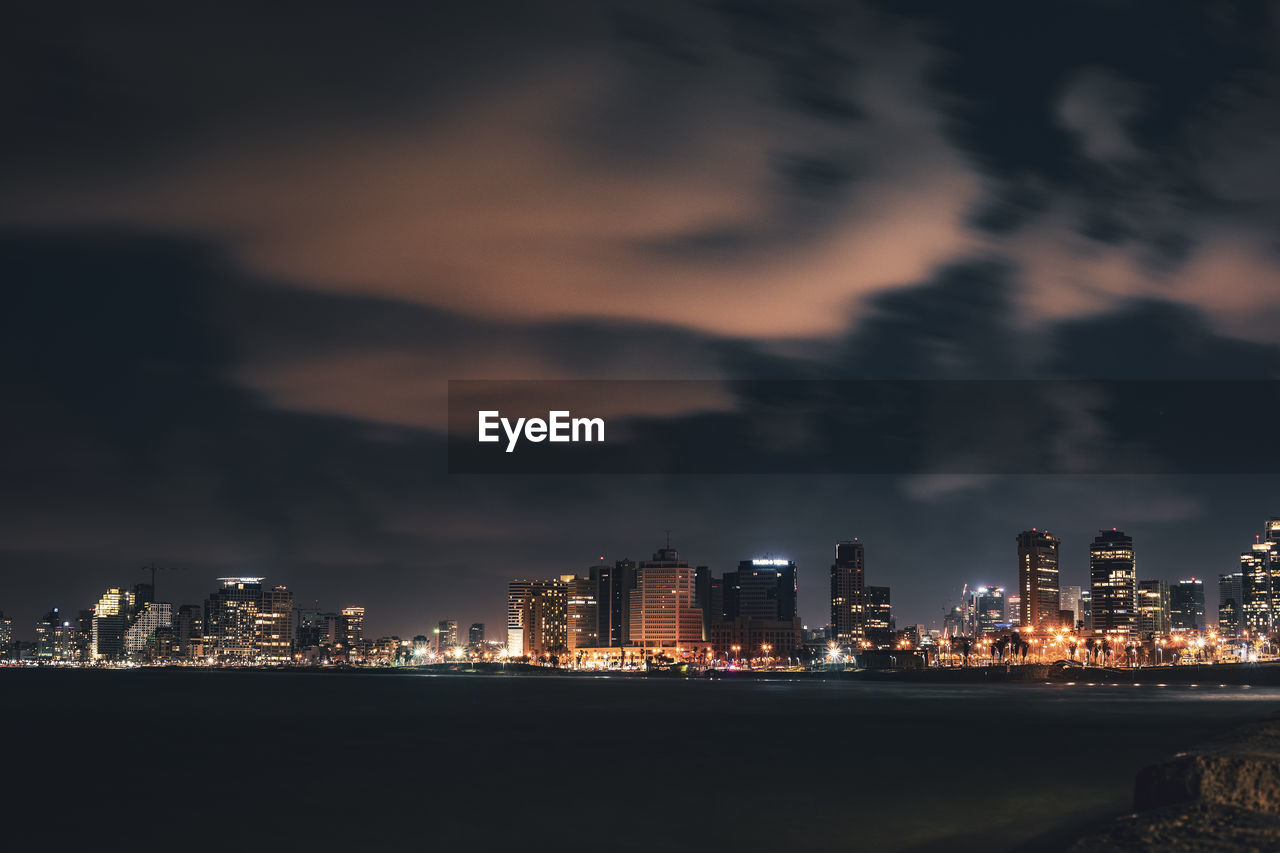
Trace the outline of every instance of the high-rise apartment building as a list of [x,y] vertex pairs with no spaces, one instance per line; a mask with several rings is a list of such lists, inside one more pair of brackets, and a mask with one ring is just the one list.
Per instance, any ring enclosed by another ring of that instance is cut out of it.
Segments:
[[1219,574],[1219,591],[1218,622],[1220,634],[1225,637],[1238,637],[1242,629],[1243,605],[1243,574],[1239,571]]
[[210,594],[205,604],[205,642],[207,655],[223,661],[245,663],[253,660],[257,653],[257,620],[262,594],[261,577],[228,577],[218,579],[219,588]]
[[459,644],[459,633],[458,622],[455,620],[442,620],[438,622],[437,631],[437,640],[439,652],[443,653],[458,646]]
[[198,605],[186,604],[180,605],[174,617],[175,643],[175,656],[183,659],[194,660],[204,656],[204,625],[202,608]]
[[596,582],[598,607],[597,618],[598,646],[615,648],[627,645],[630,632],[630,607],[631,593],[636,587],[636,563],[628,557],[615,562],[612,566],[603,563],[591,567],[589,575]]
[[1170,585],[1170,604],[1171,624],[1172,630],[1191,631],[1206,629],[1205,597],[1203,580],[1195,578],[1189,578]]
[[526,596],[521,605],[523,630],[523,653],[533,658],[559,655],[568,651],[567,585],[559,580],[536,580],[531,582]]
[[1017,535],[1019,570],[1019,593],[1022,604],[1019,623],[1024,627],[1040,629],[1057,627],[1060,621],[1059,582],[1059,550],[1060,540],[1046,531],[1031,529]]
[[1170,586],[1166,581],[1157,579],[1139,580],[1137,596],[1137,634],[1143,640],[1153,637],[1158,638],[1170,632]]
[[599,582],[589,575],[585,576],[571,574],[562,576],[561,580],[566,584],[567,606],[567,648],[572,651],[582,648],[594,648],[600,645],[598,634],[598,623],[600,607],[599,594]]
[[1090,560],[1092,631],[1118,637],[1127,637],[1136,633],[1138,625],[1136,616],[1137,600],[1136,565],[1133,539],[1122,531],[1114,528],[1110,530],[1100,530],[1090,546]]
[[865,580],[865,556],[863,544],[855,539],[838,542],[835,547],[835,559],[830,570],[831,625],[833,641],[842,647],[857,646],[865,639],[866,621]]
[[363,645],[365,638],[365,627],[366,609],[362,606],[349,606],[341,609],[341,618],[342,642],[348,650]]
[[294,632],[293,619],[293,595],[284,585],[262,590],[255,621],[255,643],[257,656],[266,662],[279,663],[292,661]]
[[137,657],[146,651],[148,643],[160,629],[172,627],[172,605],[168,603],[150,602],[145,603],[126,628],[123,639],[123,649],[125,657]]
[[472,623],[469,628],[468,635],[468,644],[472,646],[481,645],[485,643],[485,623]]
[[864,591],[866,610],[865,629],[869,635],[875,633],[883,635],[893,631],[894,622],[892,614],[891,589],[887,586],[866,586]]
[[690,650],[703,646],[702,614],[697,605],[695,586],[695,569],[680,558],[676,548],[665,547],[657,551],[651,559],[637,564],[635,588],[630,593],[629,645],[651,649],[674,650]]
[[124,634],[129,613],[130,596],[118,588],[111,588],[104,593],[95,606],[91,625],[90,658],[94,661],[120,660],[124,653]]

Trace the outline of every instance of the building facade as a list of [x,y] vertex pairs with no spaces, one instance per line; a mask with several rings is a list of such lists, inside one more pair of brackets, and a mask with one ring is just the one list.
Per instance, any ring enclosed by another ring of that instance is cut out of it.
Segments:
[[1019,623],[1025,628],[1044,629],[1057,627],[1060,621],[1059,556],[1060,540],[1046,531],[1032,530],[1024,531],[1017,535],[1019,570],[1019,593],[1022,604]]
[[702,613],[697,606],[695,586],[695,569],[680,558],[676,549],[665,547],[656,552],[651,559],[637,564],[635,589],[631,591],[629,645],[648,649],[671,650],[691,650],[704,646]]
[[1204,581],[1196,578],[1189,578],[1170,585],[1170,599],[1171,629],[1181,631],[1198,631],[1206,628]]
[[1100,530],[1090,546],[1091,608],[1091,628],[1093,632],[1116,637],[1130,637],[1137,633],[1137,597],[1136,564],[1133,539],[1114,527],[1110,530]]
[[1170,585],[1165,581],[1156,579],[1140,580],[1138,586],[1138,621],[1137,628],[1138,636],[1144,640],[1153,637],[1159,638],[1170,632]]
[[865,640],[866,621],[865,586],[865,556],[863,544],[855,539],[838,542],[835,547],[835,559],[830,569],[831,623],[833,641],[842,647],[855,647]]

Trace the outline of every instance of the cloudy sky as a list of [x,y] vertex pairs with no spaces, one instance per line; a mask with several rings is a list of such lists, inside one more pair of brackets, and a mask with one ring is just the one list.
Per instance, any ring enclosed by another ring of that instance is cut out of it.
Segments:
[[[0,41],[0,93],[10,131],[0,136],[0,324],[6,404],[0,446],[0,606],[24,638],[48,607],[87,608],[105,587],[142,581],[141,564],[179,567],[160,576],[160,597],[198,602],[221,574],[256,574],[290,586],[301,603],[368,605],[372,632],[412,635],[447,617],[502,629],[506,579],[578,571],[600,558],[647,557],[668,530],[686,558],[720,571],[761,553],[797,558],[805,621],[826,622],[826,570],[835,540],[859,535],[867,545],[868,582],[891,585],[899,623],[935,623],[964,583],[1014,583],[1016,531],[1036,525],[1063,536],[1064,583],[1087,584],[1087,543],[1097,528],[1118,526],[1135,535],[1140,575],[1173,579],[1228,571],[1279,504],[1275,476],[666,476],[490,477],[446,474],[443,433],[447,379],[711,379],[726,389],[715,405],[734,409],[733,379],[1277,379],[1280,357],[1280,11],[1275,4],[1113,3],[435,3],[358,12],[348,4],[87,5],[53,3],[15,9]],[[707,400],[645,400],[647,410],[680,419]]]

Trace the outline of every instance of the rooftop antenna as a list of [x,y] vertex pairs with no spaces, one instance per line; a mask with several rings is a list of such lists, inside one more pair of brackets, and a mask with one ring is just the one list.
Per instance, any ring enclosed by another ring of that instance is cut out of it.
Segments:
[[668,527],[666,530],[665,528],[666,540],[666,548],[670,550],[670,535],[671,531]]

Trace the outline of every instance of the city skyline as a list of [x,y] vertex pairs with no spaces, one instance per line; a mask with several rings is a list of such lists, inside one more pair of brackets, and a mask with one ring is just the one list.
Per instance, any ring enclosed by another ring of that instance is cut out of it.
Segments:
[[[861,538],[841,540],[840,545],[857,549],[857,562],[861,586],[869,593],[874,586],[894,590],[893,618],[900,624],[923,625],[931,629],[946,629],[947,617],[957,602],[963,603],[960,593],[966,589],[971,597],[978,595],[986,588],[1002,589],[1006,610],[1011,597],[1018,610],[1014,624],[1027,624],[1032,615],[1016,591],[1027,579],[1025,568],[1028,541],[1049,542],[1052,546],[1054,573],[1058,575],[1056,559],[1063,540],[1040,528],[1025,530],[1018,534],[1005,573],[1011,574],[1015,583],[1001,583],[956,579],[951,591],[956,594],[939,601],[937,617],[930,619],[915,618],[915,614],[901,609],[897,604],[900,595],[909,592],[892,581],[892,576],[871,564],[872,568],[868,571],[866,544]],[[806,573],[797,560],[777,556],[780,551],[769,551],[761,555],[737,561],[735,570],[700,564],[696,567],[700,575],[705,571],[707,575],[740,571],[755,564],[759,567],[787,565],[794,588],[794,609],[806,629],[833,625],[832,614],[833,600],[837,593],[834,584],[835,566],[814,566]],[[1225,597],[1221,591],[1221,576],[1239,572],[1250,565],[1246,557],[1251,549],[1238,549],[1223,571],[1196,575],[1175,571],[1167,577],[1147,571],[1142,562],[1138,562],[1134,574],[1134,609],[1130,618],[1135,626],[1144,624],[1142,611],[1143,583],[1156,580],[1164,585],[1164,604],[1165,618],[1173,627],[1185,627],[1185,622],[1178,622],[1177,587],[1193,583],[1198,585],[1201,624],[1217,625],[1219,606]],[[451,634],[456,638],[462,636],[460,626],[469,623],[470,618],[459,618],[446,607],[437,607],[442,613],[423,617],[419,624],[407,626],[399,630],[383,630],[383,622],[375,615],[372,634],[407,637],[423,633]],[[609,560],[602,556],[594,562],[574,570],[562,570],[549,577],[541,578],[532,576],[520,583],[558,583],[572,599],[574,577],[582,578],[600,568],[614,569],[617,564],[625,562],[642,567],[651,561],[620,558]],[[149,583],[117,584],[109,588],[104,595],[120,594],[131,587],[147,587],[149,599],[175,609],[190,603],[186,599],[162,601],[154,592],[156,573],[172,578],[173,566],[162,570],[152,565],[140,567],[140,573],[152,579]],[[1081,590],[1088,600],[1092,591],[1091,564],[1074,574],[1068,564],[1062,563],[1061,575],[1069,581],[1078,574],[1084,576],[1080,584],[1061,583],[1061,591],[1055,586],[1052,598],[1066,608],[1068,601],[1064,594],[1071,589]],[[1269,571],[1266,555],[1272,553],[1272,542],[1280,542],[1280,528],[1273,517],[1267,521],[1262,534],[1254,533],[1255,543],[1250,543],[1253,552],[1264,554],[1261,571]],[[288,591],[291,611],[341,611],[341,606],[322,606],[318,599],[293,600],[292,594],[295,587],[281,583],[274,587]],[[512,582],[509,578],[504,587],[508,598],[502,603],[504,618],[475,620],[471,625],[515,625],[510,599]],[[1135,540],[1121,528],[1099,528],[1086,549],[1091,554],[1100,541],[1109,537],[1112,531],[1131,543]],[[29,639],[22,628],[23,620],[15,617],[15,612],[0,607],[0,613],[14,625],[13,638],[19,640]],[[1259,626],[1256,617],[1250,620],[1251,605],[1242,595],[1239,618],[1242,625],[1256,630]],[[803,599],[809,599],[813,609],[822,611],[827,618],[805,619],[798,604]],[[70,614],[83,609],[67,603],[57,603],[37,608],[42,615],[53,609]],[[260,584],[266,577],[229,576],[218,581],[248,581]],[[1058,625],[1058,611],[1055,605],[1051,617],[1040,619],[1038,625]],[[801,579],[820,580],[819,591],[807,590]],[[675,554],[668,529],[666,545],[653,555],[656,560],[665,548]],[[684,565],[692,581],[694,575],[693,566],[685,559],[674,565]],[[1135,554],[1141,552],[1141,542],[1130,546]],[[865,634],[865,629],[860,628],[853,641]],[[40,617],[33,617],[29,623],[34,626]],[[304,608],[302,604],[308,601],[312,606]],[[994,569],[990,574],[994,576],[1000,572]],[[1218,595],[1205,591],[1212,588]],[[1176,593],[1171,600],[1170,589]],[[1027,539],[1035,534],[1036,540]],[[1263,543],[1264,536],[1270,537]]]

